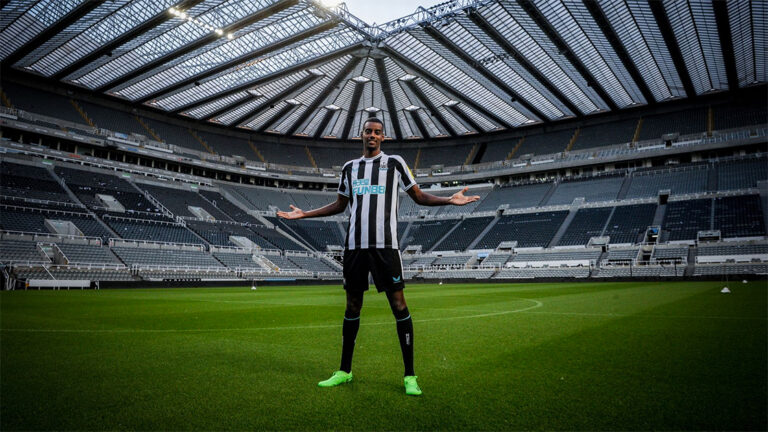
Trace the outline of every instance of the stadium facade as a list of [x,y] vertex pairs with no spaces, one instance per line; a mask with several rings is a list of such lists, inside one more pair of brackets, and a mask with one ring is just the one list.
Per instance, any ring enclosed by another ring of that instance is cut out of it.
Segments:
[[277,220],[275,212],[291,204],[310,209],[334,200],[341,164],[360,155],[360,126],[370,115],[383,118],[389,137],[382,148],[405,158],[421,187],[441,196],[466,185],[482,199],[465,207],[418,207],[402,194],[398,232],[407,279],[510,280],[765,277],[768,273],[768,120],[766,95],[764,9],[762,1],[617,2],[451,1],[376,27],[362,22],[342,8],[326,9],[311,1],[238,2],[234,1],[138,2],[41,2],[7,2],[0,31],[3,68],[0,153],[0,252],[5,288],[47,286],[144,286],[156,282],[340,281],[345,217],[294,221]]

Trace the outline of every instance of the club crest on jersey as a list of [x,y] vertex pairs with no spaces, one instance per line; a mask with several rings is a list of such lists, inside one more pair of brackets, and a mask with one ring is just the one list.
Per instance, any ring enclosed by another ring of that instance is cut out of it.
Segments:
[[358,179],[353,181],[353,185],[352,190],[355,195],[380,195],[386,193],[386,185],[371,185],[369,179]]
[[382,160],[384,161],[381,161],[379,168],[380,171],[386,171],[388,167],[387,165],[387,161],[386,160]]

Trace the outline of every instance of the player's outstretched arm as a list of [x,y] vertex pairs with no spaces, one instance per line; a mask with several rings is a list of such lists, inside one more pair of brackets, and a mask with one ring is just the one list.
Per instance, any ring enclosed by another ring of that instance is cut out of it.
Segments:
[[449,197],[440,197],[421,191],[418,185],[415,185],[406,191],[412,199],[418,204],[426,206],[454,205],[458,206],[462,206],[480,199],[480,196],[467,196],[463,194],[469,190],[468,186]]
[[348,204],[348,198],[339,194],[336,201],[320,208],[307,211],[305,211],[293,205],[290,204],[291,212],[281,211],[276,212],[278,216],[285,219],[294,219],[311,218],[329,216],[342,213]]

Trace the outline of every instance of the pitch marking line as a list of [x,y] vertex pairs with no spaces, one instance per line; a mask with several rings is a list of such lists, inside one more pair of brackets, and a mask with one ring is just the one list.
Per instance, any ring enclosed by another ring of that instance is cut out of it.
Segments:
[[[0,330],[4,332],[36,333],[186,333],[239,331],[284,330],[328,328],[337,328],[342,326],[339,324],[327,324],[325,325],[287,326],[273,327],[234,328],[184,329],[19,329],[5,328]],[[513,310],[488,313],[454,317],[434,318],[430,319],[414,320],[416,323],[490,317],[523,312],[542,307],[543,303],[537,300],[520,298],[519,299],[535,303],[531,306]],[[361,326],[393,325],[392,321],[385,322],[361,323]]]

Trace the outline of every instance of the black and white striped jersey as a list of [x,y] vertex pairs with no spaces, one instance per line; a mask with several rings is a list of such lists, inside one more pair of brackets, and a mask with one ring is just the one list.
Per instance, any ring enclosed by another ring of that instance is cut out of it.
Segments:
[[380,152],[377,156],[370,158],[361,157],[347,162],[342,170],[338,193],[349,198],[349,208],[350,214],[345,249],[385,248],[398,249],[397,229],[398,195],[399,187],[406,191],[417,184],[402,157],[395,155],[390,155]]

